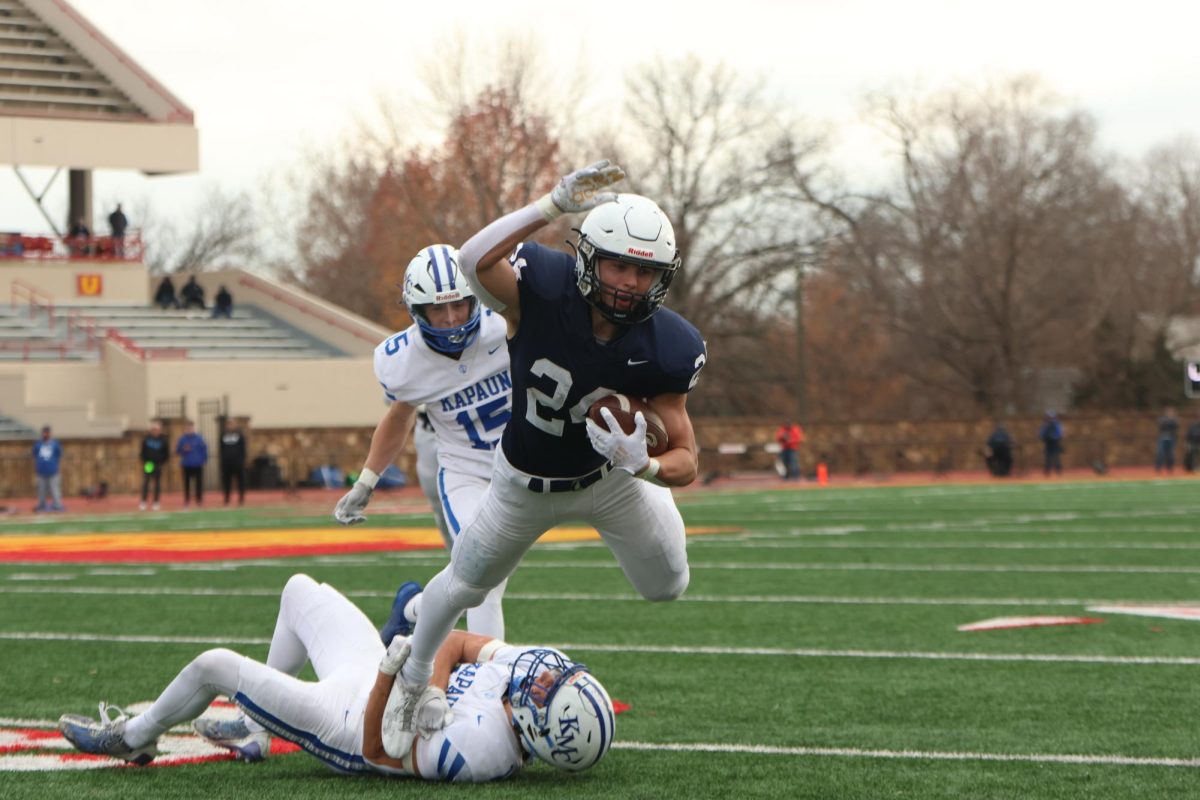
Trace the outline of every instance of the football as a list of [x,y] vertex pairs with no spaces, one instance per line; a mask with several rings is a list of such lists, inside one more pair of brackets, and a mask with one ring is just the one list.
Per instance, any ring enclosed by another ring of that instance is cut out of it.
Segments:
[[635,428],[634,414],[640,410],[645,417],[647,450],[649,456],[656,457],[663,454],[668,448],[668,441],[663,420],[647,403],[640,399],[622,394],[613,394],[601,398],[589,407],[588,417],[604,428],[608,427],[600,412],[600,408],[609,408],[624,433],[632,433]]

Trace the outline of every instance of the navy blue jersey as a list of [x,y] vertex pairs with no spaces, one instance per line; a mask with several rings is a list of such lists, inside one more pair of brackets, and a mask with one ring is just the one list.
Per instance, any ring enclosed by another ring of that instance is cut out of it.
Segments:
[[578,290],[574,273],[575,260],[570,254],[525,242],[516,251],[511,260],[518,277],[520,324],[509,344],[512,382],[512,416],[503,434],[502,445],[509,462],[521,471],[544,477],[577,477],[598,468],[605,461],[590,445],[584,422],[588,407],[599,398],[616,392],[645,399],[667,393],[687,393],[695,385],[706,358],[705,344],[696,328],[679,315],[663,307],[645,321],[623,328],[621,335],[609,342],[598,342],[593,335],[589,305]]

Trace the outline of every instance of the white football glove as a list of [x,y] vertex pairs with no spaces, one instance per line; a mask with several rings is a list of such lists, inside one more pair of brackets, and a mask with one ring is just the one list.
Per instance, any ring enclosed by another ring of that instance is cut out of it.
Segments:
[[635,413],[635,430],[628,435],[623,432],[609,408],[601,408],[600,412],[607,426],[607,431],[589,417],[585,422],[589,439],[594,449],[612,463],[614,467],[625,470],[631,475],[636,475],[646,469],[650,463],[646,440],[646,421],[641,411]]
[[610,192],[601,192],[601,190],[623,180],[625,176],[623,169],[616,165],[611,165],[608,160],[602,160],[564,176],[551,192],[550,197],[555,207],[562,213],[577,213],[590,210],[601,204],[615,200],[617,194]]
[[396,675],[404,665],[411,651],[411,642],[409,637],[399,634],[394,636],[386,652],[379,665],[379,672],[392,676]]
[[362,481],[358,481],[353,486],[350,491],[341,498],[336,505],[333,514],[336,520],[343,525],[351,525],[363,522],[367,519],[363,513],[372,495],[373,489]]
[[426,738],[451,724],[454,718],[454,712],[449,706],[445,691],[435,686],[429,686],[424,691],[420,700],[415,715],[417,732]]

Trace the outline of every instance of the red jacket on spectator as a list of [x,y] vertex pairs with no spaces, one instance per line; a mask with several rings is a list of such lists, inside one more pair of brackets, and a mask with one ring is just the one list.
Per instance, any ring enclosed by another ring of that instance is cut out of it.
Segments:
[[797,424],[790,424],[785,423],[779,427],[776,433],[776,440],[783,450],[796,450],[805,439],[803,429]]

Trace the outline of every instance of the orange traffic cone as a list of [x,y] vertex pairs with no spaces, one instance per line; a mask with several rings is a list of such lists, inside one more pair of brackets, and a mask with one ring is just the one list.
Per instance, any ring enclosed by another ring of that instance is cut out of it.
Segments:
[[827,465],[823,462],[818,462],[816,469],[816,473],[818,485],[823,486],[827,486],[829,477]]

